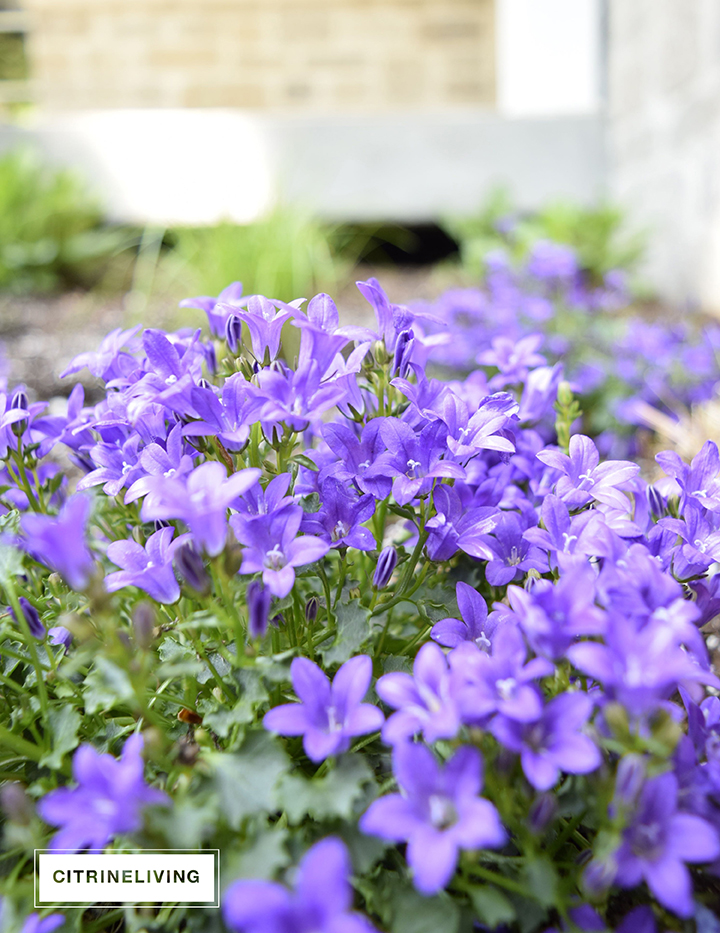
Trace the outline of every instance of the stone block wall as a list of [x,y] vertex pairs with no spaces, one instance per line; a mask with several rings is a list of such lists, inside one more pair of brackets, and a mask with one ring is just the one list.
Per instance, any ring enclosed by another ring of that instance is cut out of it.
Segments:
[[235,108],[323,113],[463,106],[492,106],[495,99],[494,0],[24,0],[31,14],[30,57],[39,103],[52,110],[154,107]]

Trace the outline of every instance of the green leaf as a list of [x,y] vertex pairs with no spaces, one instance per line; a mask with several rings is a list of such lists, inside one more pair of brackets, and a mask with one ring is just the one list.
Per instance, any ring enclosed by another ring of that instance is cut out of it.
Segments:
[[471,899],[479,920],[492,929],[503,923],[511,923],[515,918],[515,909],[505,895],[496,888],[491,886],[485,886],[474,889],[471,893]]
[[321,504],[318,493],[314,492],[309,495],[302,498],[299,502],[304,513],[311,514],[318,512]]
[[6,587],[14,582],[17,575],[23,573],[22,553],[17,549],[7,544],[0,544],[0,584]]
[[123,702],[131,700],[134,695],[133,688],[127,673],[113,663],[99,654],[95,659],[94,666],[86,678],[84,692],[85,710],[87,714],[92,714],[99,710],[110,709]]
[[269,696],[258,671],[250,669],[236,671],[236,679],[244,688],[241,697],[232,708],[217,708],[217,704],[206,714],[202,703],[198,705],[198,711],[202,713],[204,718],[204,724],[214,731],[220,738],[226,738],[234,725],[240,725],[252,722],[254,718],[256,708],[267,701]]
[[353,656],[370,635],[370,615],[369,610],[362,606],[358,600],[346,605],[342,604],[336,609],[337,625],[337,634],[333,642],[328,646],[321,649],[325,665],[331,665],[337,663],[343,663]]
[[244,817],[260,812],[271,812],[277,809],[277,796],[276,787],[280,778],[289,769],[289,760],[279,742],[263,731],[255,731],[248,735],[240,751],[235,754],[211,753],[208,758],[214,773],[224,813],[231,828],[238,829]]
[[365,794],[365,788],[373,779],[372,772],[364,756],[348,754],[343,756],[331,772],[320,779],[309,779],[297,774],[287,775],[281,780],[278,792],[278,803],[286,812],[290,823],[297,824],[307,815],[319,820],[337,817],[348,819],[352,816],[354,803]]
[[284,867],[291,861],[285,845],[289,835],[286,829],[281,828],[261,832],[253,842],[251,846],[229,860],[229,866],[224,870],[228,877],[263,879],[272,879],[279,869]]
[[390,933],[457,933],[460,924],[461,914],[458,905],[447,896],[425,897],[413,890],[404,889],[397,892],[394,898],[394,917]]
[[81,717],[77,710],[68,705],[57,709],[51,709],[48,714],[49,732],[52,736],[52,751],[46,754],[40,761],[39,765],[57,769],[61,767],[64,754],[76,748],[79,743],[77,734],[81,724]]
[[525,875],[529,893],[541,904],[546,907],[554,906],[556,901],[558,880],[556,870],[552,862],[544,858],[536,858],[527,862],[525,868]]

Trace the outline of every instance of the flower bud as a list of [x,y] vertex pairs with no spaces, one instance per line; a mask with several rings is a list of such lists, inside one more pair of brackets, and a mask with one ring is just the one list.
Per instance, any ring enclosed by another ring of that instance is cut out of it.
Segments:
[[383,340],[378,340],[373,343],[371,351],[373,358],[381,367],[389,362],[390,358],[387,348]]
[[397,338],[392,367],[391,373],[402,378],[407,374],[414,346],[414,339],[412,331],[407,330],[400,333]]
[[264,636],[268,627],[268,618],[272,594],[260,582],[252,581],[248,586],[246,596],[248,611],[248,628],[251,638],[258,638]]
[[69,630],[63,626],[56,626],[48,629],[48,639],[50,644],[56,646],[63,645],[67,651],[72,643],[73,635]]
[[229,348],[231,353],[235,354],[241,342],[242,332],[242,323],[239,317],[234,314],[230,314],[226,320],[225,325],[225,339]]
[[154,632],[156,619],[154,610],[151,604],[147,600],[137,604],[134,609],[132,615],[132,622],[135,641],[138,647],[144,650],[148,648],[152,643],[154,639]]
[[318,613],[319,602],[318,597],[314,596],[309,598],[305,607],[305,618],[307,622],[314,622]]
[[[9,406],[11,410],[27,410],[29,405],[28,397],[24,385],[20,385],[15,388],[12,394]],[[28,417],[17,421],[12,424],[12,430],[15,435],[19,437],[24,433],[28,426]]]
[[373,585],[378,589],[382,589],[386,587],[390,581],[398,559],[397,552],[394,546],[390,545],[381,551],[373,577]]
[[557,811],[557,803],[554,797],[551,793],[540,793],[533,802],[530,808],[528,817],[529,827],[534,834],[541,835],[555,818]]
[[618,764],[615,785],[615,801],[624,805],[631,805],[635,803],[641,791],[646,775],[646,762],[642,754],[632,753],[624,756]]
[[647,496],[650,510],[654,518],[664,517],[667,506],[667,500],[652,486],[648,486],[647,491]]
[[[19,597],[18,601],[24,617],[28,625],[31,635],[38,640],[44,639],[46,632],[45,627],[40,619],[37,609],[24,597]],[[8,607],[8,611],[11,617],[17,622],[16,615],[12,607]]]
[[4,813],[11,822],[21,825],[30,825],[34,812],[33,804],[20,783],[13,782],[3,785],[0,789],[0,804]]
[[202,595],[207,595],[210,590],[210,579],[201,556],[190,544],[183,544],[174,554],[174,566],[181,579],[192,589]]

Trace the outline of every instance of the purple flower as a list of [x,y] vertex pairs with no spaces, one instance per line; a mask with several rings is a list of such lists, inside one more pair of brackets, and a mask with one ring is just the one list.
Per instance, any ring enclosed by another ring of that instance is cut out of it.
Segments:
[[507,435],[512,427],[514,417],[518,409],[517,402],[506,392],[485,398],[478,407],[473,406],[472,413],[469,405],[453,393],[448,393],[440,409],[441,418],[448,430],[447,445],[453,455],[460,461],[465,461],[477,455],[483,450],[493,450],[509,453],[515,452],[514,442]]
[[382,438],[387,447],[387,452],[376,459],[366,472],[366,478],[389,477],[393,478],[392,493],[398,505],[406,505],[418,496],[424,495],[430,491],[436,478],[449,478],[464,479],[465,471],[459,464],[442,458],[447,451],[446,442],[447,428],[439,421],[428,425],[418,434],[407,424],[393,418],[385,418],[380,429]]
[[527,649],[520,630],[513,624],[501,624],[495,632],[490,653],[481,650],[471,642],[463,642],[449,654],[453,693],[464,722],[470,725],[484,724],[489,716],[496,712],[519,722],[531,722],[540,719],[543,710],[540,692],[531,681],[554,674],[554,666],[545,659],[535,658],[526,663]]
[[298,866],[294,891],[274,882],[257,880],[239,880],[232,883],[226,891],[223,901],[223,916],[225,923],[233,933],[376,933],[367,918],[351,911],[353,894],[349,879],[352,871],[346,848],[339,839],[328,837],[315,844],[305,855]]
[[678,783],[674,774],[666,773],[650,779],[646,782],[630,822],[623,834],[623,842],[613,858],[617,867],[616,882],[623,887],[634,887],[645,880],[653,894],[663,906],[685,919],[693,914],[692,881],[685,862],[712,862],[720,855],[720,840],[716,829],[700,816],[677,811]]
[[347,425],[339,423],[331,423],[323,426],[322,433],[324,439],[334,454],[339,458],[338,462],[327,468],[327,472],[344,482],[354,481],[361,491],[372,493],[377,499],[385,499],[391,492],[391,478],[382,476],[366,479],[367,471],[381,454],[387,449],[380,433],[383,419],[373,418],[363,429],[359,437]]
[[240,574],[262,572],[263,582],[272,594],[280,598],[287,596],[295,583],[295,568],[315,562],[325,555],[331,546],[320,538],[310,535],[297,536],[303,517],[303,510],[298,506],[290,505],[267,515],[248,521],[235,516],[231,519],[232,528],[239,543],[245,546]]
[[241,282],[234,282],[222,291],[217,298],[208,296],[201,296],[185,299],[179,303],[179,307],[199,308],[207,314],[211,335],[220,338],[224,337],[225,320],[235,309],[235,305],[242,296],[243,287]]
[[248,612],[248,630],[251,637],[256,638],[264,636],[267,630],[270,605],[272,600],[272,594],[262,584],[252,580],[247,588],[246,597]]
[[89,848],[93,851],[102,850],[116,835],[134,832],[142,825],[141,811],[144,806],[155,804],[166,804],[169,800],[163,792],[145,784],[143,776],[142,736],[136,733],[129,737],[125,743],[121,759],[117,760],[108,754],[100,754],[91,745],[82,745],[76,752],[73,759],[73,775],[78,786],[72,789],[61,788],[47,794],[38,804],[38,812],[44,821],[60,828],[51,841],[51,849],[68,849],[74,851]]
[[548,580],[537,580],[528,590],[515,586],[508,587],[507,596],[513,611],[512,616],[518,621],[534,651],[553,660],[559,660],[578,636],[603,634],[606,624],[605,613],[595,605],[595,574],[591,566],[584,561],[567,567],[556,584]]
[[[46,629],[41,620],[37,610],[26,598],[21,596],[18,600],[23,615],[28,626],[30,632],[33,637],[40,640],[44,638],[46,633]],[[9,615],[17,622],[15,611],[10,605],[8,608]]]
[[63,626],[56,626],[48,629],[48,639],[50,643],[55,646],[61,645],[68,649],[72,642],[73,635],[68,629]]
[[434,625],[430,633],[432,638],[443,646],[453,648],[465,642],[471,642],[484,651],[490,651],[491,639],[497,624],[495,620],[489,621],[486,601],[474,588],[463,582],[457,582],[456,587],[456,598],[462,619],[448,618],[442,619]]
[[87,584],[93,567],[93,560],[86,543],[86,530],[91,504],[87,496],[77,494],[69,498],[56,517],[38,514],[26,514],[21,521],[21,527],[24,537],[21,544],[33,557],[61,574],[74,590],[83,590]]
[[543,336],[539,334],[529,334],[518,340],[503,336],[496,337],[492,341],[492,348],[482,352],[475,358],[480,365],[495,367],[499,370],[498,374],[491,379],[489,386],[494,389],[517,383],[521,383],[527,378],[529,370],[546,364],[546,359],[537,352],[543,341]]
[[482,535],[481,540],[490,552],[492,558],[487,564],[485,570],[487,581],[494,586],[503,586],[522,575],[529,569],[541,571],[547,570],[547,561],[540,549],[531,545],[523,536],[528,524],[526,518],[514,512],[499,512],[496,518],[491,534]]
[[143,590],[159,603],[168,604],[175,603],[180,596],[180,588],[173,571],[173,556],[178,547],[182,546],[188,536],[182,536],[173,540],[175,528],[166,526],[149,537],[144,548],[132,539],[111,542],[107,550],[108,559],[123,569],[109,574],[105,578],[105,586],[108,592],[114,592],[127,586],[135,586]]
[[421,647],[415,659],[412,676],[404,672],[394,672],[383,675],[376,684],[376,692],[383,701],[397,710],[387,721],[383,729],[383,739],[390,744],[395,744],[421,732],[429,743],[441,738],[452,739],[458,734],[461,725],[459,711],[451,693],[451,679],[445,655],[437,644],[430,642]]
[[263,724],[266,729],[285,735],[303,735],[303,746],[308,757],[316,763],[347,750],[353,737],[373,732],[381,728],[384,721],[383,713],[374,705],[362,702],[369,688],[372,675],[372,662],[368,656],[362,655],[350,659],[340,667],[331,684],[326,674],[313,662],[306,658],[295,658],[290,668],[294,690],[302,702],[281,705],[270,710],[264,717]]
[[639,465],[630,462],[610,460],[600,464],[598,451],[593,441],[589,437],[582,435],[573,435],[570,440],[569,456],[559,450],[547,448],[536,455],[540,461],[564,474],[557,483],[556,494],[567,503],[570,508],[578,508],[588,503],[594,499],[627,512],[628,499],[620,490],[639,473]]
[[553,566],[557,566],[558,554],[606,555],[605,533],[602,519],[595,510],[587,510],[571,517],[566,503],[554,495],[549,494],[544,497],[541,508],[541,516],[544,527],[530,527],[524,533],[524,538],[532,544],[545,550],[552,556]]
[[720,454],[716,443],[708,440],[689,465],[685,464],[675,451],[665,451],[656,455],[656,461],[668,475],[674,478],[682,491],[681,509],[683,509],[689,500],[695,500],[701,505],[713,511],[720,510],[720,480],[717,475],[720,470]]
[[38,913],[32,912],[25,920],[21,929],[20,933],[52,933],[65,923],[65,916],[61,914],[55,913],[42,917]]
[[373,550],[375,546],[374,536],[367,528],[363,528],[361,524],[371,518],[375,510],[375,501],[373,495],[367,494],[359,497],[342,482],[331,476],[320,482],[320,491],[321,507],[318,512],[305,514],[301,526],[303,531],[318,536],[329,543],[333,547],[351,547],[365,551]]
[[233,451],[240,450],[245,446],[250,432],[250,425],[256,419],[263,401],[257,397],[257,390],[238,372],[225,381],[220,399],[212,389],[196,386],[190,389],[191,408],[198,414],[200,420],[190,422],[181,430],[185,437],[198,437],[217,436],[226,448]]
[[289,370],[281,372],[271,369],[264,369],[259,372],[257,378],[259,388],[258,394],[264,401],[259,416],[264,423],[272,424],[286,423],[293,431],[305,431],[312,421],[317,421],[323,413],[332,408],[344,398],[346,393],[345,387],[337,382],[323,382],[319,366],[314,360],[305,368],[294,372]]
[[600,766],[602,759],[600,752],[592,740],[580,731],[592,712],[592,700],[584,693],[565,693],[557,696],[546,705],[540,718],[533,722],[521,722],[503,715],[496,716],[489,728],[501,744],[512,751],[520,754],[523,770],[528,780],[537,790],[544,791],[552,787],[557,781],[562,771],[574,774],[584,774],[592,771]]
[[190,529],[197,544],[205,549],[210,557],[215,556],[223,550],[227,533],[227,510],[235,498],[245,492],[256,483],[261,474],[260,470],[254,468],[244,469],[228,476],[224,465],[215,461],[208,461],[195,468],[184,482],[176,478],[171,478],[163,485],[156,488],[144,500],[141,516],[144,521],[159,519],[181,519]]
[[73,359],[67,368],[60,375],[61,379],[78,372],[87,367],[93,375],[107,381],[124,376],[137,367],[137,362],[131,354],[122,350],[126,348],[132,351],[136,350],[140,340],[135,338],[140,329],[140,324],[128,330],[116,329],[112,331],[102,340],[98,351],[81,353]]
[[360,820],[360,831],[396,842],[407,842],[407,858],[416,888],[424,895],[435,894],[448,884],[456,868],[459,852],[463,849],[496,848],[503,846],[507,838],[496,809],[489,801],[479,796],[482,789],[482,760],[478,751],[470,747],[460,748],[444,766],[440,766],[430,750],[421,745],[403,743],[395,748],[393,755],[393,769],[402,793],[384,796],[374,802]]
[[463,501],[457,488],[440,484],[434,491],[433,497],[436,513],[425,525],[428,532],[427,551],[431,559],[435,561],[447,560],[460,549],[474,557],[487,560],[493,559],[494,553],[485,542],[484,536],[495,528],[499,513],[497,509],[490,507],[469,505]]
[[205,566],[202,556],[191,544],[183,543],[174,551],[173,560],[174,567],[181,579],[199,594],[206,595],[210,592],[210,578]]
[[289,320],[298,314],[297,308],[276,300],[271,300],[262,296],[255,295],[248,297],[246,307],[232,306],[231,312],[247,325],[250,332],[253,354],[258,362],[264,362],[267,353],[269,360],[274,360],[279,352],[282,327]]
[[89,453],[92,462],[100,465],[80,479],[77,485],[78,492],[101,484],[106,495],[116,496],[124,486],[131,485],[143,472],[143,468],[139,461],[138,448],[140,444],[140,436],[134,435],[120,445],[114,445],[102,443],[92,447]]

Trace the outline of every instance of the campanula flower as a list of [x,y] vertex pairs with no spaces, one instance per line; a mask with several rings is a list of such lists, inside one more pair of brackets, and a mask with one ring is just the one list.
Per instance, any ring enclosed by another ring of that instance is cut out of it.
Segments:
[[458,488],[444,485],[435,487],[433,495],[436,514],[426,522],[425,528],[428,533],[427,552],[431,559],[435,561],[447,560],[455,554],[458,549],[479,559],[492,560],[495,554],[486,543],[484,536],[494,529],[500,514],[496,508],[485,506],[473,506],[463,501]]
[[301,527],[304,532],[316,535],[329,543],[331,547],[351,547],[365,551],[373,550],[375,546],[375,538],[369,529],[362,527],[362,523],[370,519],[375,511],[375,501],[373,495],[367,494],[359,497],[343,483],[331,476],[320,482],[320,492],[321,506],[318,512],[304,514]]
[[388,585],[397,564],[398,557],[396,547],[389,545],[380,552],[373,576],[373,586],[379,589],[383,589]]
[[717,444],[709,439],[688,466],[675,451],[665,451],[656,455],[656,461],[668,475],[674,479],[682,494],[680,508],[684,508],[688,501],[693,500],[698,504],[712,511],[720,511],[720,480],[718,476],[720,469],[720,455]]
[[42,917],[37,913],[33,912],[26,918],[19,933],[52,933],[64,924],[66,919],[64,915],[55,913]]
[[93,560],[86,542],[86,528],[91,506],[89,498],[81,493],[69,498],[56,517],[39,514],[25,514],[21,521],[22,538],[21,544],[34,558],[60,573],[74,590],[83,590],[87,584],[93,568]]
[[180,588],[173,571],[173,558],[177,549],[187,541],[188,535],[181,536],[173,540],[175,528],[166,526],[149,537],[144,548],[132,539],[111,542],[107,550],[108,559],[123,569],[106,575],[104,583],[108,592],[114,592],[126,586],[135,586],[145,591],[154,599],[163,604],[173,604],[180,596]]
[[246,324],[250,333],[253,353],[257,361],[262,363],[268,354],[269,360],[274,360],[279,353],[281,332],[284,324],[298,313],[296,308],[280,301],[268,299],[262,296],[255,295],[247,297],[245,306],[232,306],[232,313]]
[[453,739],[460,730],[460,714],[452,694],[450,674],[445,656],[439,646],[432,641],[421,647],[415,658],[412,675],[404,672],[394,672],[383,675],[376,684],[376,692],[382,700],[398,711],[391,715],[383,728],[383,739],[390,744],[401,742],[421,732],[429,743],[441,738]]
[[[527,528],[527,518],[514,512],[501,512],[496,516],[491,532],[481,536],[481,542],[490,552],[490,559],[485,567],[486,578],[492,586],[502,586],[524,575],[527,570],[532,569],[543,571],[547,569],[547,561],[540,549],[531,545],[524,537],[524,533]],[[482,553],[478,552],[476,556],[483,557]]]
[[448,618],[442,619],[434,625],[430,633],[432,638],[443,646],[453,648],[464,642],[471,642],[483,651],[490,651],[491,639],[497,624],[495,620],[489,620],[486,601],[474,588],[460,580],[456,585],[456,598],[462,619]]
[[622,844],[614,856],[616,867],[616,882],[622,887],[633,888],[645,880],[660,904],[684,919],[693,914],[692,880],[685,863],[712,862],[720,855],[720,838],[716,829],[704,819],[694,814],[678,812],[678,786],[676,777],[671,773],[664,773],[647,781],[640,796],[637,806],[623,835]]
[[323,438],[338,459],[324,471],[345,482],[354,482],[361,491],[372,493],[377,499],[385,499],[391,492],[391,478],[386,476],[367,476],[368,471],[380,455],[387,450],[380,432],[383,419],[373,418],[362,430],[359,436],[348,426],[339,422],[334,422],[324,425],[322,429]]
[[546,791],[557,782],[561,772],[576,774],[585,774],[598,768],[602,760],[600,752],[590,737],[581,731],[592,711],[592,700],[585,693],[565,693],[557,696],[546,705],[538,719],[531,722],[522,722],[502,714],[493,719],[490,729],[501,744],[512,751],[520,754],[523,770],[528,780],[537,790]]
[[482,789],[482,760],[478,751],[471,747],[460,747],[444,766],[439,765],[429,748],[411,743],[401,743],[393,751],[393,769],[402,793],[386,795],[373,802],[360,821],[360,831],[394,842],[407,842],[407,858],[416,888],[424,895],[435,894],[448,884],[455,870],[460,849],[500,848],[507,838],[496,809],[489,801],[479,796]]
[[383,714],[376,706],[362,702],[369,688],[372,675],[372,661],[367,655],[361,655],[350,659],[341,666],[331,683],[326,674],[313,662],[306,658],[294,658],[291,667],[291,676],[294,690],[302,702],[281,705],[270,710],[262,720],[266,729],[285,735],[303,735],[303,745],[306,753],[313,762],[319,762],[332,755],[340,754],[348,749],[352,738],[379,730],[384,722]]
[[366,918],[352,911],[353,891],[350,882],[352,869],[345,845],[337,838],[327,837],[316,844],[306,852],[298,867],[294,888],[290,890],[281,884],[259,880],[237,880],[229,886],[223,897],[223,916],[225,923],[233,933],[337,933],[377,933]]
[[[21,596],[18,600],[23,616],[33,637],[40,640],[44,638],[46,633],[46,629],[41,620],[37,610],[26,598]],[[17,622],[16,614],[13,608],[9,605],[8,609],[9,615]]]
[[53,849],[68,849],[75,852],[88,848],[92,851],[101,850],[118,835],[134,832],[142,825],[141,810],[147,805],[168,803],[168,799],[163,792],[146,784],[143,775],[144,767],[142,755],[143,737],[136,732],[126,740],[120,761],[107,754],[100,754],[91,745],[82,745],[75,753],[73,760],[73,777],[77,786],[71,789],[65,787],[52,791],[38,802],[38,812],[45,822],[60,828],[49,845]]
[[228,476],[224,465],[216,461],[208,461],[197,467],[185,477],[174,477],[167,480],[165,484],[156,488],[144,500],[140,516],[145,521],[159,519],[180,519],[188,526],[197,545],[204,548],[210,557],[220,553],[225,545],[227,533],[227,510],[235,498],[245,492],[258,481],[261,471],[254,468],[243,469]]
[[201,296],[181,300],[179,306],[185,308],[197,308],[203,310],[207,316],[211,334],[218,338],[223,338],[225,329],[225,322],[229,314],[233,313],[234,306],[242,297],[243,287],[241,282],[236,281],[224,289],[217,297]]
[[623,510],[627,510],[627,498],[621,490],[639,473],[639,466],[631,462],[608,460],[601,464],[596,445],[588,436],[575,434],[570,439],[569,456],[558,450],[548,448],[536,454],[539,460],[563,474],[557,483],[556,494],[571,508],[581,507],[594,499]]
[[311,535],[298,535],[304,512],[299,506],[290,505],[252,521],[243,520],[238,516],[231,519],[232,528],[239,543],[245,546],[240,574],[262,573],[263,582],[272,594],[282,599],[291,591],[295,581],[295,568],[315,562],[325,555],[330,548],[330,544],[321,538]]
[[247,588],[246,595],[248,614],[248,632],[253,639],[264,636],[268,628],[269,612],[272,596],[271,592],[260,583],[256,581],[251,581]]

